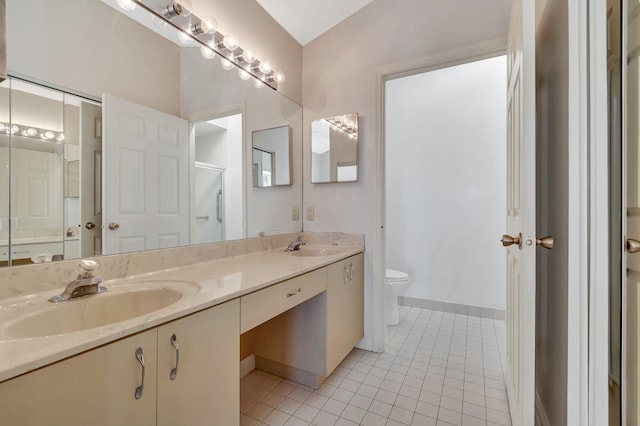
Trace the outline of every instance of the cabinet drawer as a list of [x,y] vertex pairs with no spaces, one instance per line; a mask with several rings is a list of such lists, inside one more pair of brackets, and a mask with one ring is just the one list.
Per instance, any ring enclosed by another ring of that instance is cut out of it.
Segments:
[[255,292],[245,296],[241,297],[241,334],[259,325],[301,303],[326,290],[326,268],[322,268]]

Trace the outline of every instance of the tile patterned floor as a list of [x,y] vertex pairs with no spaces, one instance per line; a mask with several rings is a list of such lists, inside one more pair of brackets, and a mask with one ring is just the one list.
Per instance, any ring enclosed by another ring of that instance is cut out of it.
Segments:
[[510,426],[511,422],[504,385],[502,362],[504,350],[505,321],[401,306],[399,325],[387,328],[390,338],[386,352],[380,354],[354,349],[319,389],[315,390],[260,371],[254,371],[241,380],[241,426],[265,425],[273,426],[340,425],[392,426],[401,425],[437,426],[496,425]]

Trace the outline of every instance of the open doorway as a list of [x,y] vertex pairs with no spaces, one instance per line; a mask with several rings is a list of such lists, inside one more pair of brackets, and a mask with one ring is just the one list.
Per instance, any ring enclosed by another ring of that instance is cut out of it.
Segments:
[[[489,318],[504,319],[506,292],[504,251],[496,239],[505,227],[504,213],[506,209],[506,57],[500,56],[387,80],[385,87],[386,268],[406,273],[411,283],[396,290],[401,304]],[[387,303],[387,317],[392,316],[391,306]],[[394,293],[394,284],[385,287]]]
[[199,243],[206,243],[245,238],[244,215],[238,213],[244,211],[243,168],[242,114],[231,115],[194,123],[193,127],[194,155],[193,191],[194,197],[194,213],[192,219],[192,241]]

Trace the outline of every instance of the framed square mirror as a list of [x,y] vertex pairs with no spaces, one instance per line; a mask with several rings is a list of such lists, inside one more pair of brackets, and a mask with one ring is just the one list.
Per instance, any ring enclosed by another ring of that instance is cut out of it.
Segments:
[[311,183],[354,182],[358,180],[358,115],[354,113],[326,118],[313,121],[311,131]]

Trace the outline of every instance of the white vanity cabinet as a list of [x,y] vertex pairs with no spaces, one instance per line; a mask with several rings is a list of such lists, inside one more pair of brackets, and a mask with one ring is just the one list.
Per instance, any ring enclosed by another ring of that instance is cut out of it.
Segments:
[[240,302],[236,299],[164,325],[158,328],[158,391],[157,426],[191,425],[226,425],[231,426],[239,424],[239,376]]
[[[233,426],[239,424],[239,338],[240,302],[236,299],[144,332],[86,352],[7,381],[0,384],[0,425],[59,426],[112,425],[218,425]],[[135,353],[140,347],[144,361],[144,386],[136,400],[136,391],[142,383],[142,365]],[[179,354],[171,343],[171,338],[175,333]],[[178,363],[174,380],[169,376]]]
[[[157,331],[153,329],[86,352],[9,380],[0,384],[0,425],[19,425],[40,426],[63,425],[67,426],[104,425],[156,425],[156,373]],[[139,400],[135,398],[136,391],[142,383],[142,367],[136,356],[137,349],[142,349],[145,367],[144,385]]]
[[327,377],[351,351],[364,335],[364,254],[358,254],[329,266],[327,275],[326,332],[327,347],[326,370]]

